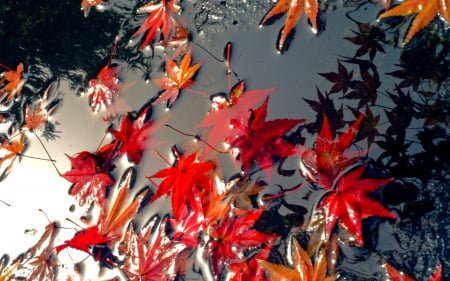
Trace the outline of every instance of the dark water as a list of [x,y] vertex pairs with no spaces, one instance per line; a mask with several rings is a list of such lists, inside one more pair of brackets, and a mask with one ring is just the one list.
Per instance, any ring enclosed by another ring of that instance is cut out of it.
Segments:
[[[356,149],[367,147],[366,138],[371,142],[368,177],[395,177],[394,182],[374,193],[374,197],[400,218],[395,221],[372,217],[363,221],[364,248],[355,246],[341,238],[340,251],[336,272],[339,280],[388,280],[382,265],[386,262],[418,280],[428,280],[438,263],[443,263],[443,280],[449,279],[450,262],[449,179],[450,35],[446,22],[436,19],[407,46],[399,47],[411,20],[392,18],[379,23],[375,20],[383,5],[365,1],[321,1],[318,35],[313,33],[304,15],[297,25],[295,35],[287,51],[281,55],[276,52],[275,43],[284,18],[279,19],[269,26],[258,27],[259,22],[271,5],[271,1],[182,1],[183,13],[192,37],[193,62],[204,62],[192,89],[210,95],[228,90],[226,67],[222,54],[227,41],[233,43],[231,65],[235,74],[230,76],[234,85],[240,78],[246,81],[248,89],[276,88],[270,99],[267,120],[279,118],[306,118],[306,124],[286,135],[286,139],[312,148],[321,125],[323,112],[329,116],[332,129],[340,130],[355,120],[358,111],[375,117],[374,126],[358,130]],[[122,96],[135,111],[156,97],[160,89],[147,79],[163,76],[163,50],[159,48],[138,50],[139,38],[129,39],[147,16],[135,11],[146,2],[117,0],[109,3],[102,12],[92,8],[87,18],[80,10],[79,1],[3,1],[0,5],[0,63],[13,68],[20,62],[24,62],[26,82],[20,97],[3,109],[2,138],[7,139],[22,126],[24,119],[23,107],[28,103],[34,103],[52,81],[52,98],[58,109],[44,132],[47,147],[63,172],[71,168],[64,154],[73,155],[82,150],[95,151],[107,127],[100,117],[91,113],[86,96],[81,95],[89,82],[108,61],[115,39],[119,39],[113,63],[122,66],[121,79],[131,86]],[[281,217],[289,221],[276,230],[281,237],[273,256],[284,252],[285,242],[291,234],[301,238],[311,234],[296,227],[311,215],[312,209],[321,195],[312,185],[286,196],[286,202],[297,206],[297,217],[285,206],[271,204],[267,214],[277,213],[275,217],[263,216],[257,227],[271,233],[277,228],[268,227]],[[188,133],[199,134],[195,127],[210,108],[210,99],[183,90],[180,97],[170,111],[170,124]],[[290,157],[283,166],[287,170],[293,170],[292,175],[275,174],[265,192],[272,193],[306,182],[299,172],[298,157]],[[140,189],[151,184],[144,178],[167,166],[151,155],[143,159],[137,170],[136,188]],[[355,95],[344,97],[342,90],[331,94],[333,84],[319,73],[337,73],[339,64],[349,72],[353,71],[353,78],[343,84]],[[159,149],[165,158],[170,158],[170,146],[188,143],[188,138],[165,128],[154,136],[166,142]],[[208,280],[212,275],[197,271],[208,272],[208,265],[194,255],[195,265],[188,270],[186,280]],[[167,212],[168,201],[161,200],[144,211],[137,220],[146,221],[154,214]],[[229,157],[220,157],[225,180],[240,171]],[[152,118],[156,120],[167,115],[162,103],[153,109]],[[130,163],[120,162],[112,175],[117,179]],[[23,160],[14,167],[14,174],[28,174]],[[17,245],[17,253],[4,252],[14,257],[28,249],[29,245]],[[30,139],[28,153],[34,153],[39,143]],[[2,189],[11,188],[14,182],[9,179],[0,183]],[[367,45],[354,45],[356,36]],[[255,172],[254,177],[265,177],[263,172]],[[54,217],[62,222],[65,217]],[[58,177],[50,171],[49,177]]]

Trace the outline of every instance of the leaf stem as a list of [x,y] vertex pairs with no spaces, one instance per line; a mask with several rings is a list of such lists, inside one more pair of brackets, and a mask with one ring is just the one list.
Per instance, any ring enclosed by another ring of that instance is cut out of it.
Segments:
[[34,136],[35,135],[39,142],[42,146],[53,166],[57,172],[60,177],[61,175],[61,174],[55,163],[56,162],[51,156],[45,146],[40,138],[36,133],[36,132],[33,131]]
[[1,202],[7,206],[9,207],[12,206],[8,203],[0,199],[0,203]]
[[7,70],[9,71],[13,71],[14,70],[9,67],[3,64],[0,64],[0,67],[2,67]]
[[48,159],[39,157],[31,156],[19,153],[17,155],[22,157],[38,160],[45,161],[49,161],[56,162],[56,160],[52,159]]
[[176,128],[168,124],[166,124],[163,126],[171,129],[176,132],[180,134],[188,137],[192,137],[199,141],[200,141],[206,145],[213,150],[221,154],[228,154],[228,151],[223,151],[216,148],[210,144],[206,141],[201,138],[200,136],[192,134],[187,133]]

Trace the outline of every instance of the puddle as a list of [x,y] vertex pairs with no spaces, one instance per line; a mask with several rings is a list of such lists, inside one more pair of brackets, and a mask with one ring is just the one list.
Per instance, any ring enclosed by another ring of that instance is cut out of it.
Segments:
[[[410,22],[394,18],[378,23],[375,18],[383,11],[382,5],[366,1],[320,1],[319,34],[313,34],[305,14],[297,24],[295,35],[284,53],[280,55],[275,48],[278,34],[283,25],[284,17],[260,28],[259,22],[272,5],[272,1],[182,1],[182,17],[191,33],[192,64],[202,62],[194,84],[182,91],[169,111],[164,103],[154,105],[146,118],[157,124],[160,119],[175,129],[162,126],[150,137],[162,143],[156,147],[145,147],[141,161],[137,165],[121,154],[110,161],[95,152],[102,146],[116,140],[111,130],[118,130],[125,117],[133,121],[162,91],[152,80],[164,77],[165,51],[162,47],[138,49],[143,38],[132,37],[148,14],[135,12],[145,1],[114,0],[105,5],[102,11],[92,7],[86,17],[77,2],[49,1],[42,3],[17,3],[10,1],[0,4],[0,63],[12,69],[23,61],[25,80],[21,95],[0,108],[2,119],[0,135],[5,143],[18,140],[17,135],[26,121],[25,108],[27,104],[36,107],[46,88],[51,84],[50,105],[56,105],[43,132],[38,132],[48,152],[42,146],[34,133],[27,132],[27,148],[0,185],[0,199],[10,205],[0,204],[6,234],[0,243],[0,252],[13,260],[36,244],[49,223],[40,209],[58,226],[50,251],[81,233],[81,229],[94,225],[100,208],[94,204],[92,218],[86,225],[80,218],[89,214],[88,204],[79,207],[79,199],[68,194],[72,184],[61,176],[49,160],[50,155],[59,171],[64,173],[72,169],[69,157],[85,150],[109,171],[97,167],[97,173],[109,176],[118,183],[105,189],[109,202],[115,199],[120,178],[129,166],[135,169],[136,178],[130,193],[148,192],[133,220],[138,233],[143,233],[146,225],[157,218],[146,247],[160,247],[151,255],[170,264],[159,268],[152,263],[147,272],[154,272],[153,280],[230,280],[233,276],[233,265],[248,266],[255,256],[262,257],[266,243],[256,241],[262,237],[276,236],[269,254],[261,258],[277,264],[288,264],[290,239],[295,236],[304,248],[314,235],[307,225],[317,206],[331,192],[313,180],[320,176],[299,153],[291,155],[280,164],[280,157],[271,155],[269,170],[262,170],[252,161],[247,175],[262,187],[238,202],[250,207],[250,215],[263,205],[265,209],[260,218],[237,232],[220,229],[227,221],[227,214],[205,226],[195,226],[202,218],[189,217],[208,205],[199,196],[205,196],[205,188],[199,187],[183,193],[187,201],[164,196],[151,201],[163,179],[146,179],[203,147],[206,131],[197,126],[211,109],[210,96],[220,93],[227,95],[232,86],[245,79],[247,91],[276,88],[269,96],[266,120],[304,118],[305,122],[283,131],[283,141],[308,148],[314,147],[326,113],[334,137],[336,129],[341,135],[363,112],[367,118],[355,133],[356,143],[349,149],[364,155],[369,141],[368,157],[343,168],[335,176],[342,180],[363,163],[369,163],[364,178],[393,178],[393,182],[376,189],[370,196],[398,217],[395,221],[370,214],[362,222],[363,247],[356,245],[355,238],[339,226],[329,230],[339,234],[336,272],[337,280],[389,280],[384,267],[386,263],[418,280],[428,280],[439,263],[443,264],[443,281],[449,278],[450,249],[447,245],[450,238],[447,207],[449,171],[450,41],[448,24],[437,18],[406,47],[399,47]],[[120,239],[116,241],[86,246],[87,252],[74,247],[49,255],[58,276],[72,275],[83,280],[109,280],[117,275],[124,280],[138,269],[126,265],[130,256],[121,253]],[[124,92],[119,94],[126,104],[119,107],[118,117],[107,124],[103,110],[94,114],[89,105],[88,84],[107,63],[116,38],[119,44],[109,67],[119,66]],[[221,167],[216,188],[224,188],[224,183],[243,173],[240,159],[213,151],[207,158]],[[174,226],[173,201],[190,207],[183,221],[197,236],[197,244],[182,244]],[[34,269],[25,263],[33,257],[26,257],[16,276],[30,276]],[[230,64],[232,72],[228,77],[224,49],[228,42],[232,43]],[[243,244],[220,250],[228,236]],[[82,278],[73,271],[74,263],[82,268]],[[246,215],[232,213],[231,224]],[[183,154],[173,155],[174,144]],[[339,188],[340,180],[335,180],[331,189]],[[364,39],[368,46],[352,44]],[[220,151],[226,148],[221,142],[215,148]],[[254,236],[246,241],[240,238],[246,234]],[[172,272],[171,279],[158,275]],[[187,248],[174,256],[171,251]],[[158,239],[159,228],[166,237]],[[262,272],[252,275],[262,279]],[[175,266],[172,260],[183,261]],[[134,112],[126,116],[129,107]]]

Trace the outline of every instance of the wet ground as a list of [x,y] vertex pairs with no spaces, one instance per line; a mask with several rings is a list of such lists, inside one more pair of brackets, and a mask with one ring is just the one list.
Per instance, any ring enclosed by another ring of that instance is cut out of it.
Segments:
[[[355,120],[358,111],[381,119],[359,132],[356,149],[367,147],[366,138],[371,144],[368,175],[374,177],[394,177],[395,181],[372,195],[399,218],[394,221],[375,217],[363,220],[364,248],[357,247],[342,238],[336,272],[339,280],[388,280],[382,264],[386,262],[418,280],[427,280],[439,263],[443,264],[443,280],[450,278],[450,215],[447,207],[449,198],[449,176],[450,39],[448,27],[444,21],[436,19],[406,47],[401,47],[401,42],[411,20],[392,19],[378,23],[375,17],[384,10],[381,4],[368,1],[320,1],[319,32],[314,34],[305,16],[300,20],[287,50],[281,55],[275,50],[275,43],[285,18],[280,18],[270,25],[258,27],[260,20],[272,5],[271,1],[181,1],[182,15],[191,33],[193,62],[203,62],[192,90],[204,92],[207,97],[185,90],[170,111],[170,125],[194,135],[200,132],[194,127],[203,119],[211,104],[208,95],[229,91],[229,86],[223,54],[227,42],[232,42],[232,84],[243,78],[248,89],[276,88],[270,99],[267,119],[286,118],[306,118],[306,124],[286,135],[291,142],[311,147],[320,128],[322,113],[329,115],[332,129],[341,129]],[[2,107],[2,138],[7,141],[24,123],[24,104],[35,103],[48,85],[53,84],[50,94],[57,108],[42,135],[47,148],[61,173],[70,170],[70,163],[65,155],[73,155],[83,150],[95,151],[108,127],[101,115],[92,113],[85,92],[89,82],[108,61],[115,39],[119,38],[117,51],[111,63],[122,66],[121,79],[130,86],[122,96],[129,106],[118,111],[138,110],[157,96],[160,89],[148,80],[164,75],[163,50],[157,47],[139,50],[140,38],[129,39],[147,16],[135,12],[145,1],[115,0],[102,11],[92,8],[87,18],[80,9],[79,1],[5,1],[0,4],[0,64],[13,68],[20,62],[24,62],[26,82],[20,97],[11,104]],[[68,193],[71,184],[59,176],[51,164],[44,161],[22,157],[9,176],[0,183],[0,199],[8,203],[0,208],[9,235],[0,241],[0,252],[15,257],[29,248],[38,240],[47,222],[38,209],[43,209],[51,219],[70,229],[59,229],[56,245],[73,236],[74,226],[64,218],[76,218],[86,211],[81,207],[70,208],[76,201]],[[282,239],[294,235],[304,240],[310,233],[299,228],[299,222],[309,217],[317,195],[304,200],[316,187],[312,185],[286,196],[286,200],[307,210],[280,230]],[[284,165],[284,169],[296,171],[289,175],[275,172],[265,192],[274,193],[281,187],[286,189],[306,180],[299,174],[298,157],[291,157]],[[152,155],[143,159],[137,170],[136,188],[140,189],[151,184],[144,178],[167,166]],[[157,149],[169,160],[171,146],[189,143],[190,139],[171,130],[165,129],[156,133],[155,137],[166,142]],[[338,73],[339,65],[354,74],[351,81],[342,80],[353,96],[332,92],[333,83],[322,73]],[[31,135],[25,155],[48,158],[37,139]],[[224,180],[239,172],[230,157],[221,157]],[[208,280],[208,275],[197,270],[209,266],[194,264],[185,280]],[[164,103],[153,108],[152,118],[156,120],[167,115]],[[273,232],[268,226],[275,223],[269,215],[259,221],[258,229]],[[62,253],[65,266],[70,268],[70,262],[84,260],[84,253],[79,258],[72,254]],[[164,201],[147,210],[147,215],[167,212]],[[112,174],[117,179],[130,163],[120,161]],[[260,171],[252,175],[256,178],[266,176]],[[279,209],[280,217],[292,211]],[[356,45],[356,36],[365,45]],[[282,241],[277,251],[284,252]]]

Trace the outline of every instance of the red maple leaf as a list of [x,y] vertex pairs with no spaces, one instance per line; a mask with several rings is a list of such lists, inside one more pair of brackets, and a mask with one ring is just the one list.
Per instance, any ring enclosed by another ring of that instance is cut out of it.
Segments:
[[267,114],[268,96],[261,106],[251,112],[248,122],[243,123],[239,120],[234,119],[230,122],[238,133],[233,138],[229,138],[225,140],[229,145],[231,150],[237,149],[242,164],[242,168],[245,173],[248,173],[254,160],[261,168],[273,167],[273,157],[286,157],[295,153],[294,145],[281,138],[285,133],[289,131],[297,125],[305,121],[302,119],[277,119],[269,121],[265,121]]
[[245,261],[237,263],[232,263],[229,270],[233,275],[229,281],[268,281],[271,279],[264,278],[265,274],[265,270],[258,262],[258,260],[267,260],[269,256],[270,250],[272,246],[271,240],[266,246],[266,247],[253,256],[249,261]]
[[195,64],[191,66],[191,49],[189,49],[178,66],[175,60],[170,59],[166,54],[165,57],[167,77],[160,78],[150,80],[164,90],[152,104],[168,101],[168,107],[171,107],[178,97],[180,93],[180,90],[188,88],[192,86],[196,82],[191,78],[193,78],[201,66],[201,62]]
[[263,233],[260,232],[253,228],[265,208],[261,208],[251,211],[239,216],[230,213],[230,215],[223,218],[219,224],[210,226],[209,233],[212,239],[207,248],[206,253],[210,258],[214,274],[218,277],[221,273],[225,265],[238,262],[242,262],[244,259],[244,251],[254,247],[257,247],[264,243],[269,243],[275,239],[275,236]]
[[96,78],[89,81],[86,93],[88,96],[92,112],[98,112],[102,109],[106,109],[107,113],[107,116],[113,116],[117,115],[117,111],[127,111],[131,110],[127,103],[119,96],[126,86],[120,81],[119,77],[121,70],[121,66],[119,65],[112,66],[111,62],[117,48],[118,42],[117,37],[116,40],[107,63],[99,72]]
[[142,110],[135,119],[129,114],[127,114],[122,118],[119,130],[116,130],[110,127],[109,131],[115,138],[116,145],[120,146],[118,153],[119,157],[126,154],[128,158],[128,160],[138,164],[141,161],[144,150],[154,147],[161,143],[153,139],[149,139],[150,136],[160,129],[161,126],[164,125],[170,116],[169,114],[164,118],[156,122],[152,121],[148,121],[149,117],[151,114],[151,104]]
[[131,37],[133,38],[146,32],[146,37],[138,49],[142,49],[155,40],[159,32],[162,34],[163,38],[162,44],[164,47],[175,31],[180,28],[186,30],[185,34],[188,36],[189,32],[187,32],[186,25],[182,18],[179,15],[181,8],[179,5],[179,0],[161,0],[158,4],[152,1],[138,9],[138,12],[142,12],[149,13],[149,15],[140,27]]
[[80,205],[84,205],[87,201],[89,204],[92,200],[102,207],[106,198],[105,188],[109,186],[112,186],[115,182],[109,174],[109,170],[105,171],[101,166],[96,157],[96,155],[86,151],[84,151],[77,154],[73,157],[67,155],[71,163],[71,170],[61,175],[67,180],[73,184],[69,192],[70,195],[79,197],[80,201]]
[[83,229],[77,232],[74,237],[69,240],[64,241],[64,243],[55,247],[57,254],[58,254],[63,250],[68,247],[82,251],[90,255],[92,255],[91,251],[91,247],[97,245],[105,244],[110,242],[115,237],[109,237],[103,234],[101,234],[97,225],[96,225]]
[[364,117],[361,113],[357,120],[350,126],[346,132],[341,134],[335,141],[329,124],[328,118],[324,113],[322,128],[316,140],[314,149],[310,149],[301,147],[299,148],[301,156],[300,166],[303,176],[314,182],[316,182],[326,189],[332,188],[333,183],[343,170],[354,164],[362,158],[365,152],[366,151],[347,151],[352,142],[355,137],[358,128]]
[[[181,213],[179,219],[169,219],[169,222],[173,230],[172,236],[174,240],[191,247],[196,247],[199,242],[198,237],[202,230],[203,231],[210,220],[206,220],[202,212],[196,211],[190,211],[187,205],[183,205]],[[200,199],[198,195],[195,196],[199,199],[194,202],[197,206],[191,209],[198,210],[202,208]],[[193,192],[196,193],[200,193],[194,189]]]
[[361,221],[366,218],[373,216],[385,217],[392,219],[396,219],[396,215],[390,212],[386,209],[377,201],[368,196],[380,187],[390,182],[394,178],[382,179],[367,178],[361,179],[361,177],[367,167],[367,163],[344,175],[339,181],[335,190],[331,191],[320,204],[318,208],[324,208],[325,212],[325,231],[328,238],[335,227],[338,220],[345,229],[354,236],[359,244],[363,246],[362,228]]
[[[392,281],[414,281],[414,278],[411,277],[407,275],[402,272],[397,271],[396,269],[389,264],[385,264],[385,267],[388,273],[388,274]],[[432,276],[427,280],[429,281],[441,281],[442,279],[442,264],[439,264]]]
[[[134,174],[133,169],[130,168],[126,170],[118,188],[118,193],[112,202],[103,206],[101,210],[96,224],[81,230],[76,233],[73,238],[56,247],[56,252],[58,253],[62,250],[68,247],[80,250],[92,255],[92,248],[96,246],[116,242],[122,238],[125,227],[136,214],[140,205],[140,203],[145,194],[141,194],[127,205],[127,201],[129,201],[129,192],[134,180]],[[94,257],[95,259],[99,259],[101,257]]]
[[174,153],[177,159],[174,166],[159,171],[152,176],[146,177],[151,181],[155,178],[164,179],[159,185],[157,190],[151,201],[152,202],[165,194],[169,194],[170,193],[174,218],[179,220],[182,216],[183,206],[187,201],[191,208],[195,208],[194,211],[201,212],[195,207],[199,205],[195,203],[196,199],[193,189],[197,189],[201,191],[212,189],[213,184],[211,176],[211,172],[215,169],[215,164],[210,161],[199,162],[197,159],[197,153],[193,153],[189,155],[185,156],[175,151]]
[[[212,147],[216,147],[226,138],[234,136],[234,130],[231,126],[231,120],[239,120],[245,116],[247,116],[248,111],[258,104],[262,100],[275,90],[275,88],[244,91],[244,81],[242,81],[230,91],[230,99],[221,96],[213,97],[213,108],[196,127],[205,129],[204,132],[205,137],[204,138]],[[206,147],[204,153],[205,155],[212,148]]]

